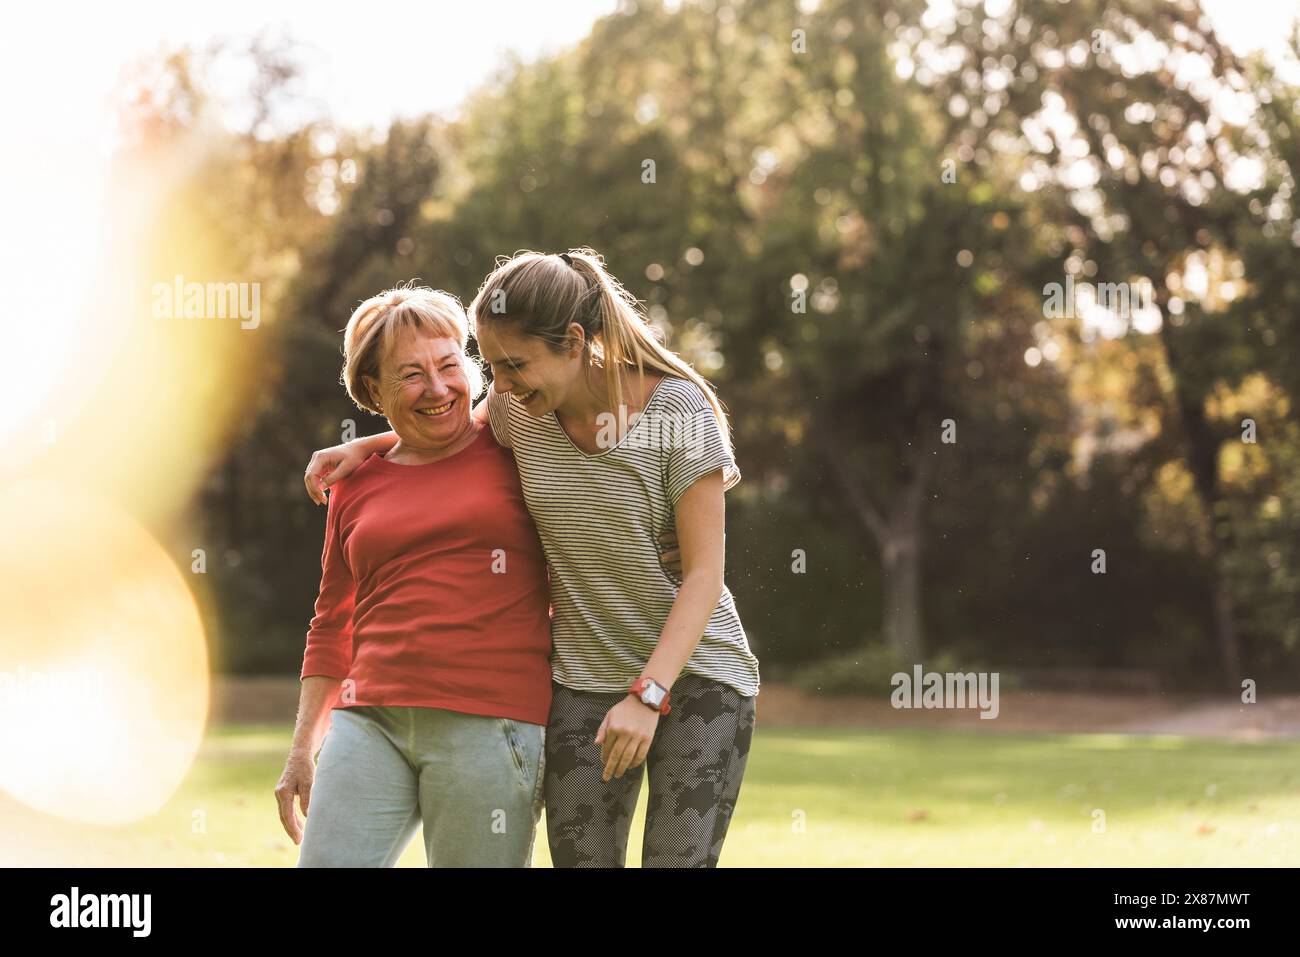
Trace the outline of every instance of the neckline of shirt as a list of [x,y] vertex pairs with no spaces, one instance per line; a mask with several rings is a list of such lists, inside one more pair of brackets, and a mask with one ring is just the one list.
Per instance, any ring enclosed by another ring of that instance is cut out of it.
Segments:
[[655,400],[665,382],[674,377],[663,373],[660,381],[656,384],[641,411],[637,420],[619,441],[609,449],[594,453],[589,453],[577,446],[559,420],[554,410],[547,413],[547,417],[553,422],[555,426],[574,451],[585,459],[599,459],[616,451],[626,443],[629,437],[640,427],[645,418],[644,414]]
[[[478,446],[483,440],[485,433],[490,433],[490,428],[485,425],[479,429],[474,439],[462,449],[452,455],[426,463],[410,464],[403,464],[390,461],[378,452],[373,453],[363,464],[394,474],[401,473],[412,473],[427,469],[435,468],[455,461]],[[489,434],[487,440],[496,442]]]

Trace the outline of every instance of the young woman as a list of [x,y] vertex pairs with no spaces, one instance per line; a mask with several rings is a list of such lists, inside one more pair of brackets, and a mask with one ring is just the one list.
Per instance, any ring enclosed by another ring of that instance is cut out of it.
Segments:
[[[551,573],[553,694],[545,740],[544,785],[549,846],[556,866],[622,866],[644,765],[650,786],[642,866],[716,866],[746,766],[759,684],[758,666],[723,578],[724,491],[739,480],[725,414],[709,383],[655,338],[632,299],[590,248],[557,255],[523,252],[500,265],[485,281],[469,310],[481,353],[493,369],[494,385],[485,406],[496,441],[513,449],[528,509],[537,526]],[[323,475],[332,483],[394,440],[383,434],[316,454],[308,471],[308,483]],[[675,582],[661,568],[656,540],[671,527],[678,535],[683,575]]]

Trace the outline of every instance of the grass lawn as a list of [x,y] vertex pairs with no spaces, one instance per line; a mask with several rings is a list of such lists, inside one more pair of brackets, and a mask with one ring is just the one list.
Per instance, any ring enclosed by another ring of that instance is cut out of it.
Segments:
[[[1069,735],[759,727],[722,866],[1300,866],[1300,742],[1236,742],[1164,736]],[[292,866],[297,850],[279,826],[272,791],[282,769],[291,727],[232,725],[212,728],[188,779],[162,810],[146,820],[121,828],[71,824],[29,811],[0,793],[0,864],[168,866]],[[643,788],[628,855],[629,864],[638,864],[646,794]],[[425,866],[418,832],[399,865]],[[543,820],[534,865],[550,866]]]

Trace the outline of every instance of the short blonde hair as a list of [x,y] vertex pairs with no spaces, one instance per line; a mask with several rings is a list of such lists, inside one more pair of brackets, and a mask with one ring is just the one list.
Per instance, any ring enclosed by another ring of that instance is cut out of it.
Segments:
[[383,414],[365,386],[364,377],[378,378],[381,362],[388,353],[395,338],[404,329],[413,329],[432,337],[449,338],[457,342],[462,352],[472,401],[483,391],[483,370],[474,357],[465,352],[468,340],[468,319],[458,299],[447,292],[409,284],[392,288],[368,299],[357,307],[349,319],[344,334],[344,362],[341,381],[354,403],[360,408],[378,414]]

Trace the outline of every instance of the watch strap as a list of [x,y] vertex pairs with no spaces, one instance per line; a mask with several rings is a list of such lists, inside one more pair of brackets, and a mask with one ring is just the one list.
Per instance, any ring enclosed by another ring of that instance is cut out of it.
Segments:
[[[671,692],[650,678],[646,677],[641,677],[633,681],[629,689],[629,693],[635,695],[643,704],[647,703],[641,697],[647,685],[652,683],[659,687],[663,690],[664,696],[660,705],[656,710],[662,715],[667,715],[671,709],[669,702]],[[647,704],[647,707],[653,707]]]

